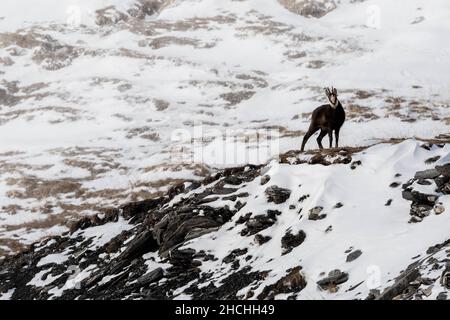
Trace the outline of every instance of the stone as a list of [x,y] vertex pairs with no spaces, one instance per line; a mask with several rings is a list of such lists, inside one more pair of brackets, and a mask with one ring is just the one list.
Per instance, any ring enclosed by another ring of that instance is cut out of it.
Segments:
[[443,165],[437,166],[436,165],[436,169],[439,173],[440,174],[448,178],[450,178],[450,163],[448,163]]
[[290,293],[295,292],[299,292],[306,287],[306,281],[304,277],[301,273],[301,267],[296,267],[288,271],[288,274],[280,279],[275,283],[271,285],[266,286],[261,293],[257,297],[258,300],[265,300],[274,299],[276,295]]
[[282,251],[282,255],[286,254],[290,252],[296,247],[303,243],[306,237],[306,235],[304,231],[300,230],[297,234],[294,235],[289,231],[282,237],[281,242]]
[[356,250],[347,255],[346,260],[346,262],[351,262],[355,260],[362,255],[362,251],[358,249],[359,250]]
[[242,236],[246,236],[253,235],[271,226],[275,223],[277,219],[277,215],[281,214],[281,212],[276,210],[269,210],[268,209],[267,214],[258,215],[250,219],[246,222],[246,228],[240,232]]
[[324,219],[326,216],[326,214],[320,214],[320,213],[323,209],[323,207],[319,206],[318,206],[311,209],[310,210],[308,215],[308,219],[314,221]]
[[445,292],[441,292],[437,295],[436,300],[447,300],[447,293]]
[[222,261],[225,263],[229,263],[233,262],[236,258],[237,257],[246,254],[248,251],[247,247],[242,249],[235,249],[230,252],[226,257],[224,257]]
[[234,175],[231,175],[226,177],[225,176],[224,181],[225,183],[233,185],[240,185],[242,183],[242,179]]
[[439,176],[440,174],[440,172],[436,169],[429,169],[425,170],[416,172],[415,176],[413,177],[416,179],[433,179]]
[[257,244],[260,245],[261,245],[271,240],[271,237],[269,236],[264,236],[260,234],[256,234],[254,239]]
[[316,282],[319,287],[324,290],[327,290],[338,285],[346,282],[349,278],[348,274],[339,270],[340,269],[336,269],[329,272],[328,276]]
[[268,187],[265,191],[266,196],[268,200],[268,202],[273,202],[276,204],[280,204],[285,202],[290,196],[291,192],[289,189],[281,188],[275,185]]
[[146,285],[158,281],[164,277],[164,272],[162,268],[160,267],[156,269],[143,276],[136,281],[140,284],[138,285]]

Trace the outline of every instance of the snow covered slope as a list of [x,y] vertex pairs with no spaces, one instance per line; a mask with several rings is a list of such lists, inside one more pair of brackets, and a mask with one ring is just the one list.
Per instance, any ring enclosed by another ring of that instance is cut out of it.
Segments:
[[450,272],[448,265],[450,238],[450,145],[426,144],[412,139],[398,144],[380,144],[358,151],[346,148],[326,153],[298,154],[291,152],[262,166],[248,166],[221,171],[198,183],[179,184],[162,198],[129,204],[119,210],[109,211],[92,219],[84,219],[72,227],[71,233],[33,245],[31,249],[0,264],[0,292],[4,298],[25,299],[109,299],[113,298],[130,299],[288,299],[446,299],[450,289]]
[[[198,180],[220,167],[240,165],[247,163],[217,156],[225,130],[228,138],[242,141],[251,163],[261,163],[282,152],[297,148],[308,125],[309,112],[324,101],[322,86],[333,85],[339,89],[341,100],[347,112],[347,121],[341,133],[341,145],[362,146],[392,138],[432,138],[447,133],[450,116],[449,60],[450,44],[443,41],[450,30],[449,4],[446,0],[362,1],[324,1],[326,14],[316,19],[306,1],[247,0],[243,1],[221,0],[128,1],[104,0],[63,1],[43,0],[38,4],[25,0],[7,0],[0,3],[0,232],[0,256],[17,251],[24,245],[47,236],[67,231],[67,225],[81,216],[93,215],[103,208],[164,194],[170,186],[186,180]],[[259,155],[254,133],[270,130],[279,132],[279,146]],[[207,153],[204,161],[182,161],[179,157],[191,151]],[[203,129],[203,137],[192,139],[190,134],[201,125]],[[181,139],[175,139],[176,130],[185,130]],[[315,148],[311,141],[307,148]]]

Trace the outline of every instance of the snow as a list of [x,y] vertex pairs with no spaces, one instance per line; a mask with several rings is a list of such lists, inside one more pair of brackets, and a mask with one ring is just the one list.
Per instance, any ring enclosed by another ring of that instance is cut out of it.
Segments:
[[43,266],[43,265],[55,263],[56,264],[61,264],[67,261],[69,257],[67,255],[60,253],[56,253],[54,254],[50,254],[44,257],[37,263],[37,267]]
[[[407,181],[418,171],[431,167],[424,164],[425,159],[433,155],[447,156],[450,151],[450,146],[430,151],[423,149],[419,141],[410,140],[395,145],[383,144],[372,147],[354,156],[353,160],[363,162],[353,171],[349,165],[313,166],[307,164],[295,165],[273,165],[267,173],[272,177],[268,185],[261,186],[258,178],[238,191],[260,196],[269,184],[291,189],[292,193],[288,201],[280,205],[267,204],[265,197],[249,197],[247,203],[232,220],[221,227],[218,232],[195,239],[184,246],[212,253],[220,261],[233,249],[248,247],[253,257],[248,263],[256,270],[270,270],[270,276],[255,292],[255,298],[266,285],[276,282],[289,268],[300,266],[308,284],[299,294],[297,299],[344,299],[365,298],[371,289],[382,289],[411,262],[411,258],[426,251],[428,247],[448,240],[449,214],[431,215],[418,224],[408,224],[410,203],[402,198],[400,188],[394,189],[388,186],[395,180]],[[242,227],[237,226],[229,231],[239,217],[251,212],[255,215],[264,213],[267,209],[275,209],[282,212],[274,226],[260,232],[273,238],[267,243],[257,247],[252,238],[239,236]],[[323,274],[335,269],[350,273],[350,280],[342,284],[338,294],[319,291],[316,284]],[[289,254],[281,255],[281,239],[287,230],[296,231],[303,230],[306,234],[306,240]],[[216,283],[227,274],[228,268],[221,272],[222,263],[206,262],[202,266],[202,272],[216,271]],[[325,219],[314,221],[308,220],[308,210],[320,205],[327,215]],[[347,264],[345,251],[350,248],[362,250],[362,255],[356,260]],[[449,196],[442,196],[444,207],[450,206]],[[300,204],[296,200],[307,194],[312,195]],[[360,282],[364,283],[353,291],[345,291]],[[338,201],[343,204],[343,208],[333,208]],[[295,211],[289,209],[290,204],[298,205]],[[384,205],[388,199],[394,199],[390,206]],[[331,232],[325,232],[329,225],[333,227]],[[224,205],[219,199],[214,205]],[[399,173],[401,177],[393,177]],[[301,214],[296,213],[302,208]]]
[[111,222],[101,225],[88,228],[83,230],[79,230],[72,234],[72,237],[75,238],[81,235],[86,239],[92,239],[91,249],[98,249],[98,248],[106,244],[112,239],[117,236],[123,231],[133,228],[133,225],[128,224],[123,218],[119,218],[118,222]]

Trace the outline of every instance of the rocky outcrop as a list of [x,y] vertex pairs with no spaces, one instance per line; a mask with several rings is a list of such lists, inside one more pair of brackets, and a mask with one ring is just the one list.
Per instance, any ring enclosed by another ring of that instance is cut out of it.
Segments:
[[291,12],[310,18],[311,17],[320,18],[336,8],[336,4],[334,0],[278,0],[278,2]]
[[[442,214],[445,210],[445,208],[439,200],[439,196],[450,194],[450,164],[438,166],[434,168],[416,172],[413,178],[403,185],[402,197],[407,200],[412,202],[410,212],[411,217],[410,222],[414,223],[421,222],[423,219],[431,214]],[[429,190],[433,191],[426,193],[417,190],[418,186],[430,186]]]

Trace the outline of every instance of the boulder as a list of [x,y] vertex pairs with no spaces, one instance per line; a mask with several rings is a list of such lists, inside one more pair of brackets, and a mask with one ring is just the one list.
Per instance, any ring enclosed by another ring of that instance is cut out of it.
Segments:
[[281,188],[275,185],[268,187],[265,191],[266,196],[268,200],[268,202],[273,202],[276,204],[280,204],[285,202],[290,196],[291,192],[289,189]]

